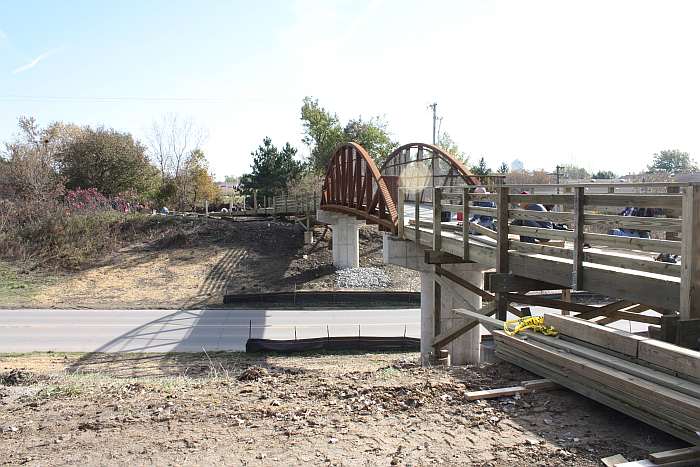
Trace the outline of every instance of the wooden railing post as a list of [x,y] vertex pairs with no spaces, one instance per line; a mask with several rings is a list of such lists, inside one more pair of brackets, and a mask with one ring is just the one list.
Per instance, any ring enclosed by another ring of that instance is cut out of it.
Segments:
[[[679,240],[678,233],[676,232],[665,232],[665,240]],[[667,186],[666,190],[668,194],[680,194],[680,186]],[[666,209],[665,213],[667,217],[679,217],[680,213],[675,209]]]
[[419,199],[420,201],[421,194],[420,190],[416,190],[415,195],[415,241],[416,245],[420,247],[420,204]]
[[463,191],[463,253],[463,258],[465,261],[469,260],[469,194],[469,188],[464,186]]
[[398,237],[402,239],[404,238],[404,194],[404,190],[400,187],[398,188],[397,205],[397,217]]
[[443,189],[434,186],[433,191],[433,251],[440,252],[441,250],[442,206],[442,197]]
[[573,290],[581,290],[583,285],[583,256],[584,234],[584,204],[585,188],[581,186],[575,188],[573,212],[574,232],[573,260],[572,283]]
[[253,195],[253,202],[254,214],[257,214],[258,209],[257,198],[257,190],[254,190]]
[[680,320],[700,319],[700,239],[698,235],[700,231],[700,185],[693,184],[686,187],[683,197],[682,212],[681,270],[680,303]]
[[[509,258],[508,254],[509,244],[509,239],[508,235],[509,231],[508,217],[509,201],[509,188],[501,185],[497,190],[498,195],[497,202],[497,231],[496,269],[498,273],[509,273]],[[496,293],[496,311],[498,320],[506,320],[507,316],[508,302],[507,293]]]

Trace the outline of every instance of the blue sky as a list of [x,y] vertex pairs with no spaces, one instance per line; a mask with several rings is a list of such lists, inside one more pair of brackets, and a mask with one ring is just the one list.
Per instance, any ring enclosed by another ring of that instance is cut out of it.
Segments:
[[700,13],[694,2],[608,1],[340,1],[300,0],[278,1],[72,1],[68,2],[2,0],[0,11],[0,140],[11,138],[19,115],[34,115],[42,124],[57,120],[118,128],[145,140],[152,122],[168,112],[192,118],[209,134],[204,147],[217,177],[247,171],[251,152],[268,134],[278,146],[288,141],[307,152],[302,144],[299,111],[304,95],[313,95],[343,119],[384,115],[398,142],[431,140],[430,102],[437,101],[443,127],[474,160],[483,154],[493,166],[519,157],[528,168],[551,168],[558,163],[574,163],[592,169],[612,169],[621,173],[643,169],[655,151],[669,147],[684,149],[700,160],[700,132],[698,126],[700,68],[697,58]]

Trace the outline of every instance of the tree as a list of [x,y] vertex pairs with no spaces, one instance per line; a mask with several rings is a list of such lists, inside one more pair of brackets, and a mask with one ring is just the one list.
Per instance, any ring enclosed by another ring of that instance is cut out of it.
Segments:
[[245,191],[250,192],[257,189],[259,194],[265,196],[271,196],[285,191],[288,184],[299,179],[303,171],[303,164],[295,159],[297,150],[287,142],[280,152],[272,143],[270,138],[266,137],[256,151],[250,154],[253,156],[252,170],[250,174],[246,174],[241,177],[241,183]]
[[180,184],[186,188],[185,195],[186,203],[194,209],[200,203],[204,201],[214,202],[221,196],[220,189],[216,184],[208,169],[208,162],[203,151],[198,148],[190,153],[184,164],[183,170],[179,176],[187,179]]
[[304,130],[302,142],[310,148],[309,166],[315,173],[321,173],[325,171],[335,148],[342,143],[353,141],[363,146],[379,165],[399,145],[391,139],[387,123],[382,117],[374,117],[364,121],[361,116],[356,119],[350,120],[343,128],[337,115],[331,113],[319,105],[318,100],[311,97],[306,97],[301,108],[301,118]]
[[168,179],[177,178],[184,164],[193,151],[201,147],[205,138],[204,130],[197,126],[192,119],[183,118],[175,114],[168,114],[161,117],[160,121],[154,121],[148,138],[151,157],[153,162],[160,170],[162,183],[166,183]]
[[605,180],[613,179],[617,177],[615,173],[611,171],[602,171],[602,170],[593,174],[592,177],[594,179],[607,179]]
[[331,156],[335,147],[344,142],[345,136],[337,116],[327,111],[319,105],[318,100],[311,97],[305,97],[303,103],[301,110],[301,119],[303,123],[304,133],[302,140],[310,149],[310,155],[309,160],[312,170],[319,172],[325,171]]
[[472,174],[479,176],[485,176],[490,175],[491,171],[486,162],[484,157],[482,156],[479,160],[477,165],[473,166],[471,169]]
[[113,129],[84,127],[79,136],[64,146],[59,155],[61,173],[66,179],[66,188],[95,188],[100,192],[108,196],[113,196],[130,191],[142,194],[151,188],[156,176],[156,169],[149,163],[145,147],[128,133],[122,133]]
[[695,172],[699,169],[694,161],[690,156],[688,152],[683,152],[677,149],[671,150],[663,150],[653,155],[653,161],[648,167],[649,172],[654,173],[664,173],[673,174]]
[[18,123],[20,131],[13,141],[5,144],[4,150],[0,152],[0,158],[4,159],[2,178],[3,190],[6,194],[39,202],[53,199],[62,194],[64,188],[63,179],[59,173],[58,154],[62,148],[82,131],[77,126],[56,122],[41,128],[33,117],[20,117]]
[[353,141],[359,143],[369,154],[375,161],[378,166],[381,166],[384,161],[393,150],[398,147],[398,143],[391,140],[387,128],[387,123],[378,116],[364,122],[361,116],[356,119],[348,122],[343,131],[345,141]]
[[457,144],[455,143],[447,132],[442,132],[439,137],[436,145],[448,153],[454,156],[466,165],[468,164],[469,159],[469,155],[460,150]]
[[584,168],[572,165],[565,165],[563,168],[563,174],[566,179],[573,180],[579,180],[586,179],[590,178],[590,175],[586,169]]
[[504,175],[509,173],[509,167],[507,163],[503,161],[497,170],[497,173]]

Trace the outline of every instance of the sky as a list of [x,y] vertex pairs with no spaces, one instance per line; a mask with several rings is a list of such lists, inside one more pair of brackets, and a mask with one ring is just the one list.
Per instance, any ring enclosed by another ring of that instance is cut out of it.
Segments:
[[267,135],[278,147],[289,141],[303,158],[310,151],[302,143],[301,107],[304,96],[313,96],[344,121],[358,117],[384,116],[396,142],[432,142],[432,115],[427,105],[436,101],[442,127],[474,161],[483,155],[492,168],[518,158],[529,169],[553,170],[556,164],[575,164],[591,170],[612,170],[620,174],[642,171],[656,151],[678,147],[700,160],[700,27],[700,2],[631,0],[481,1],[348,0],[148,1],[122,0],[118,2],[0,0],[0,141],[7,141],[15,134],[19,115],[34,116],[42,125],[59,120],[84,125],[112,127],[146,141],[153,122],[168,113],[192,119],[207,132],[204,149],[216,178],[248,172],[252,153]]

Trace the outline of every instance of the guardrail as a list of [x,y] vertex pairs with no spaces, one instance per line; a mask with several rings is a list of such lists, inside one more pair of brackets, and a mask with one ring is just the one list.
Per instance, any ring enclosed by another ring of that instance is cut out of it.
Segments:
[[[680,283],[680,297],[668,302],[677,305],[682,319],[700,318],[700,227],[700,185],[687,183],[653,184],[656,193],[615,192],[619,185],[607,184],[602,188],[607,192],[599,193],[601,185],[548,185],[550,193],[532,194],[511,193],[511,186],[504,185],[495,188],[495,193],[473,193],[474,186],[463,186],[456,193],[455,187],[400,188],[397,203],[399,216],[398,235],[432,247],[433,251],[457,254],[464,260],[484,261],[496,267],[497,272],[510,272],[511,261],[530,261],[536,270],[536,258],[568,263],[572,289],[579,290],[594,285],[586,278],[590,271],[604,269],[628,274],[620,277],[620,287],[632,287],[635,275],[657,280],[667,284]],[[650,217],[619,215],[620,211],[629,207],[647,209]],[[461,213],[464,220],[461,225],[443,219],[444,212]],[[493,218],[492,228],[468,220],[474,215]],[[431,198],[430,205],[415,203],[408,205],[405,200]],[[462,241],[461,252],[455,247],[454,240]],[[654,260],[659,255],[675,263]],[[475,257],[469,251],[477,246],[478,252]],[[447,237],[451,248],[443,248]],[[428,207],[433,210],[429,217],[425,211]],[[430,191],[430,196],[423,196],[422,191]],[[541,210],[541,205],[547,205],[550,210]],[[532,205],[538,205],[539,210],[532,210]],[[551,193],[559,189],[565,193]],[[557,228],[547,228],[554,223]]]

